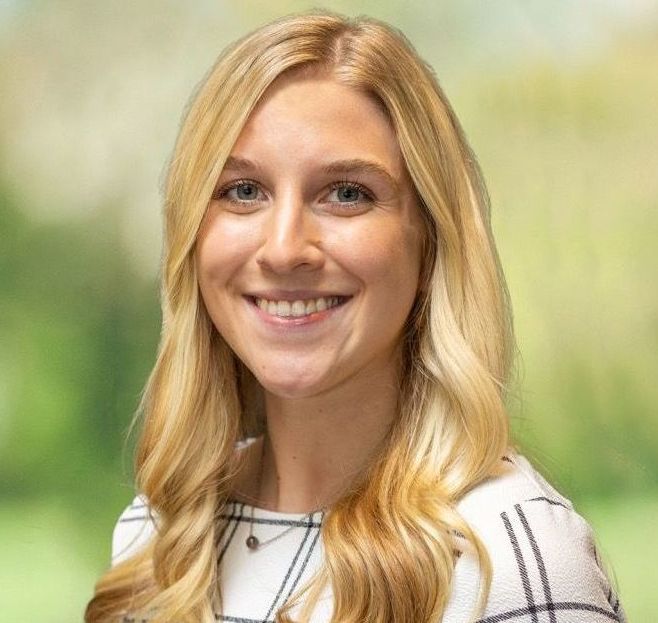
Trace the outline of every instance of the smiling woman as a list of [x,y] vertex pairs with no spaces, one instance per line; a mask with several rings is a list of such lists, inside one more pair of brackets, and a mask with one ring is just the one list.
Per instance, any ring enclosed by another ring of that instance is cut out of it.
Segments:
[[505,401],[509,390],[514,348],[509,302],[490,227],[486,187],[457,120],[435,78],[400,32],[377,20],[317,12],[287,17],[265,26],[227,48],[192,100],[172,157],[166,186],[162,343],[139,410],[143,425],[137,461],[137,497],[120,518],[113,537],[113,565],[98,583],[85,615],[87,623],[126,621],[180,622],[251,621],[358,623],[462,623],[466,621],[625,621],[624,613],[601,566],[590,527],[567,500],[546,482],[510,441]]
[[[289,73],[274,82],[255,108],[232,149],[231,168],[223,170],[197,239],[197,272],[202,298],[214,325],[241,362],[254,374],[264,389],[272,439],[284,443],[272,428],[283,422],[299,421],[327,440],[326,427],[345,432],[346,422],[359,422],[363,435],[366,418],[356,416],[362,405],[347,400],[322,417],[312,414],[321,404],[308,402],[313,397],[337,400],[354,386],[368,403],[387,386],[387,408],[372,415],[368,437],[373,445],[381,438],[394,416],[401,333],[417,293],[421,259],[422,217],[392,126],[370,98],[319,70],[316,75]],[[271,504],[284,510],[316,506],[314,500],[326,498],[324,482],[305,474],[284,478],[279,469],[280,484]],[[331,457],[338,460],[337,448],[324,444],[324,460],[314,451],[317,469]],[[289,447],[279,449],[287,455],[300,454],[299,441],[286,436]],[[300,472],[299,459],[293,472]]]

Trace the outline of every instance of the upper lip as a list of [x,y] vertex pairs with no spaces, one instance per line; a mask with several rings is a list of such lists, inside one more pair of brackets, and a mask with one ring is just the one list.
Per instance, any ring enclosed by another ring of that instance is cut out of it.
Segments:
[[270,290],[261,290],[247,293],[246,296],[270,300],[285,300],[289,301],[304,300],[337,296],[348,297],[352,295],[338,293],[334,291],[306,290],[294,290],[272,289]]

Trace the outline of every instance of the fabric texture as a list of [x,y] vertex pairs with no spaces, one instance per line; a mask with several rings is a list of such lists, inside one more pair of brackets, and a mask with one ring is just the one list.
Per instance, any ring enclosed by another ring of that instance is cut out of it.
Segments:
[[[501,459],[499,474],[478,485],[459,501],[457,508],[485,544],[493,565],[493,579],[485,613],[478,623],[628,623],[623,609],[600,559],[592,529],[585,519],[575,511],[571,502],[556,491],[522,455],[510,452]],[[223,613],[216,613],[216,620],[238,623],[273,623],[276,610],[313,575],[323,562],[323,549],[320,534],[324,513],[320,511],[312,514],[286,513],[254,508],[253,532],[261,542],[279,536],[256,551],[247,548],[252,506],[232,500],[223,515],[228,521],[220,539],[218,560],[224,605]],[[457,560],[449,603],[442,619],[442,623],[467,623],[476,603],[480,577],[475,556],[469,543],[457,536],[456,544],[462,553]],[[121,515],[113,533],[112,558],[114,564],[128,557],[146,544],[153,534],[157,522],[143,496],[138,496]],[[332,593],[328,588],[313,613],[313,623],[326,623],[332,618]]]

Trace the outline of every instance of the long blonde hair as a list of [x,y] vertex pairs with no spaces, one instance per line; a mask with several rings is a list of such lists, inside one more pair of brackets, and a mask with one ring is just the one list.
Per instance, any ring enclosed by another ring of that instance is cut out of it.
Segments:
[[278,611],[276,621],[290,623],[292,609],[302,605],[298,618],[305,623],[328,582],[335,598],[332,623],[420,623],[440,620],[448,601],[457,553],[454,531],[460,532],[472,545],[483,575],[474,620],[482,614],[493,574],[487,550],[455,508],[462,496],[491,474],[510,445],[506,400],[515,350],[508,294],[491,232],[488,197],[478,165],[455,116],[430,67],[422,61],[404,35],[389,25],[368,17],[347,18],[326,10],[286,16],[253,32],[226,48],[192,97],[173,152],[165,185],[165,226],[161,297],[164,323],[157,359],[136,414],[144,419],[136,460],[137,485],[157,515],[157,531],[148,546],[104,573],[86,610],[86,623],[116,622],[126,615],[153,613],[153,621],[210,622],[222,604],[216,550],[223,525],[221,516],[238,473],[234,444],[257,429],[258,420],[248,415],[248,374],[212,324],[200,297],[194,259],[198,230],[221,170],[251,111],[270,84],[287,70],[316,68],[375,99],[392,123],[423,214],[425,231],[422,284],[406,325],[397,419],[374,459],[325,516],[321,529],[325,556],[324,567]]

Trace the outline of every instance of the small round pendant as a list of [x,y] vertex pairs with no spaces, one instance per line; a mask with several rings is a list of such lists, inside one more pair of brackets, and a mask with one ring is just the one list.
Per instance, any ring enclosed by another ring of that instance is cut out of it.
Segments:
[[250,535],[246,540],[246,544],[248,548],[253,550],[257,549],[259,544],[259,540],[254,535]]

